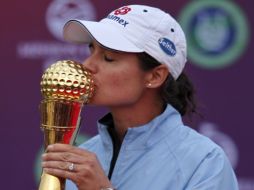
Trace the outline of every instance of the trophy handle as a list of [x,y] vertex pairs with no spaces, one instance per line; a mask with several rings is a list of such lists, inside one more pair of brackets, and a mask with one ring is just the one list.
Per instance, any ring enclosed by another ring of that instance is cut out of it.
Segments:
[[63,178],[59,178],[52,175],[46,174],[48,173],[43,172],[41,176],[40,187],[39,185],[39,190],[64,190],[65,188],[65,179]]

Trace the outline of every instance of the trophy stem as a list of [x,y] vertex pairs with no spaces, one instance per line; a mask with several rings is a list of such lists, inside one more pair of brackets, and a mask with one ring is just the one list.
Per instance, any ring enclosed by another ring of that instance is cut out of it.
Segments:
[[[42,101],[40,107],[42,118],[41,124],[41,128],[44,133],[44,144],[45,150],[48,145],[58,143],[69,144],[73,144],[79,130],[80,126],[80,115],[83,104],[77,101],[63,100],[59,101],[48,99]],[[39,190],[64,190],[65,186],[65,179],[50,175],[43,172],[41,178],[40,184],[39,186]]]
[[67,181],[63,178],[56,177],[45,173],[46,172],[43,172],[41,178],[40,187],[39,185],[39,190],[64,190],[65,188],[65,181]]

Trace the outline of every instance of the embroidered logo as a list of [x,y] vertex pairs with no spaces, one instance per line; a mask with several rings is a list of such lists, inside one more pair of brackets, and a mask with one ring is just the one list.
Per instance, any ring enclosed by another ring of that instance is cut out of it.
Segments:
[[175,56],[176,54],[176,48],[173,42],[166,38],[160,38],[158,41],[159,44],[161,49],[168,55],[171,56]]
[[120,18],[120,17],[113,15],[108,15],[107,18],[112,20],[118,23],[119,24],[123,25],[124,27],[128,26],[126,25],[130,23],[125,20]]
[[124,15],[128,13],[130,10],[131,12],[131,8],[130,8],[126,6],[124,7],[123,7],[114,11],[115,16],[116,15],[120,15],[118,14],[123,15]]

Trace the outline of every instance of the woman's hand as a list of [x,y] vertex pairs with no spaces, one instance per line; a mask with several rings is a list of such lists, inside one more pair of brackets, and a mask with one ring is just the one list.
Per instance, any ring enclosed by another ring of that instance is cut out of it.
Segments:
[[70,145],[62,144],[55,144],[53,145],[49,145],[46,151],[42,156],[42,166],[45,172],[52,175],[59,177],[66,178],[72,180],[77,186],[79,190],[99,190],[106,187],[112,187],[112,186],[108,178],[105,174],[97,158],[96,154],[90,152]]

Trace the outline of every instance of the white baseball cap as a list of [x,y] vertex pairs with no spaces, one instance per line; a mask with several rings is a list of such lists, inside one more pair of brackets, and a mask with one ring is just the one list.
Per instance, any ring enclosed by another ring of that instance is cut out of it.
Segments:
[[91,42],[91,39],[95,39],[98,43],[107,48],[119,51],[137,53],[145,52],[154,58],[159,62],[166,65],[174,79],[178,78],[182,71],[186,62],[187,51],[185,35],[181,27],[175,19],[163,11],[157,8],[141,5],[128,5],[112,11],[107,17],[98,22],[81,20],[71,20],[66,23],[63,30],[63,33],[65,40],[76,43],[87,43]]

